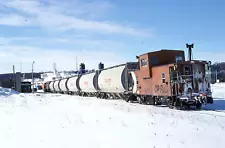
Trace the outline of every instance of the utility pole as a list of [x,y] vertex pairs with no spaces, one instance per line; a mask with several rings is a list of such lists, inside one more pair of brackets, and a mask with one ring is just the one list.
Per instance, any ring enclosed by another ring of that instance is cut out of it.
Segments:
[[217,68],[216,71],[216,84],[217,82],[217,78],[218,80],[217,75]]
[[78,60],[76,56],[76,71],[78,71]]
[[20,71],[22,74],[22,63],[20,63]]
[[16,87],[15,82],[16,84],[15,75],[15,66],[13,64],[13,89],[16,90],[16,88],[15,85]]
[[33,60],[32,67],[32,85],[33,83],[32,88],[32,93],[34,93],[34,83],[33,70],[34,64],[35,62]]

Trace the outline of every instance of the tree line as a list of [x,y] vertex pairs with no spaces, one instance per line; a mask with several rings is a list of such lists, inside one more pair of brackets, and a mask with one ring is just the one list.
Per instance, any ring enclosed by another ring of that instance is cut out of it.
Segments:
[[212,79],[212,83],[215,83],[216,81],[216,79],[220,81],[221,82],[225,82],[225,62],[218,62],[220,63],[216,63],[212,64],[211,69],[211,73],[212,73],[211,75]]

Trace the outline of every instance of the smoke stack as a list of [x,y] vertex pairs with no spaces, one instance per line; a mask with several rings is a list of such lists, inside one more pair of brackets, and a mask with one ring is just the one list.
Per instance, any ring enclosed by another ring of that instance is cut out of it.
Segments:
[[186,48],[188,48],[188,51],[189,61],[193,60],[192,59],[192,48],[194,48],[194,44],[189,44],[191,45],[187,44],[186,43]]

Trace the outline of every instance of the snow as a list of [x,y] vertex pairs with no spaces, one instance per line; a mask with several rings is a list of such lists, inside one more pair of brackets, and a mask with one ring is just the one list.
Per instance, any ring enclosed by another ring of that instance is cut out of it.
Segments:
[[211,88],[212,92],[212,96],[214,99],[214,103],[212,105],[208,105],[205,109],[210,110],[214,110],[218,111],[225,112],[225,83],[216,83],[212,85]]
[[4,88],[0,87],[0,97],[5,96],[6,97],[12,95],[18,94],[20,93],[12,89],[8,88]]
[[[225,113],[218,111],[214,105],[214,110],[209,109],[200,111],[182,111],[170,109],[166,107],[159,107],[143,105],[132,103],[128,103],[122,100],[105,100],[94,98],[89,98],[56,94],[49,94],[38,93],[34,94],[28,94],[12,95],[5,97],[0,97],[0,147],[5,148],[83,148],[173,148],[200,148],[198,147],[210,148],[214,147],[219,148],[225,148]],[[218,96],[222,95],[219,89]],[[224,98],[218,98],[218,100],[225,100]],[[217,92],[214,90],[215,97]]]

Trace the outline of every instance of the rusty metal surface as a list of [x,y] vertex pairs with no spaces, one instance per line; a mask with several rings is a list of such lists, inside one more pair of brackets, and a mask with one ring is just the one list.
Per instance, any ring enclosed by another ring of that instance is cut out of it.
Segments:
[[[138,86],[137,93],[140,94],[146,95],[163,96],[171,96],[170,76],[169,71],[169,67],[173,65],[172,63],[176,63],[176,57],[179,56],[183,58],[183,60],[185,60],[184,51],[170,50],[162,50],[160,51],[147,53],[140,56],[139,57],[139,62],[140,70],[139,70],[135,72],[138,78]],[[147,63],[147,65],[143,66],[141,60],[146,59]],[[165,82],[163,83],[162,77],[162,73],[166,74],[165,75]]]
[[[146,95],[163,96],[170,96],[171,94],[170,80],[169,69],[169,65],[164,65],[162,66],[152,67],[152,77],[150,78],[143,78],[142,72],[138,71],[137,70],[136,74],[138,77],[138,86],[137,93],[140,94]],[[162,77],[162,73],[166,74],[165,75],[165,83],[163,83]]]

